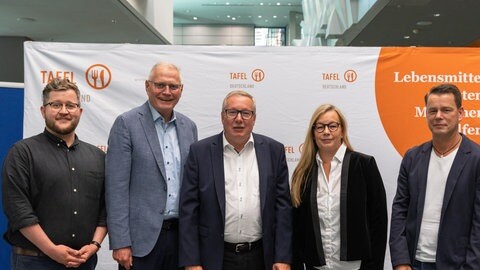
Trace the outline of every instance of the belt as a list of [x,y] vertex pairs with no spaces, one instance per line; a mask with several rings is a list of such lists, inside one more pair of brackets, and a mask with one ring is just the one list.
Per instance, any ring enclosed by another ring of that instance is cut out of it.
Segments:
[[46,256],[45,254],[40,251],[28,249],[22,248],[17,246],[13,246],[12,249],[12,251],[14,254],[28,256],[36,256],[34,257]]
[[168,220],[164,220],[162,226],[162,230],[173,230],[178,228],[178,219],[170,219]]
[[224,249],[228,251],[236,253],[240,253],[247,252],[253,250],[262,246],[262,239],[261,239],[254,242],[234,243],[224,242]]

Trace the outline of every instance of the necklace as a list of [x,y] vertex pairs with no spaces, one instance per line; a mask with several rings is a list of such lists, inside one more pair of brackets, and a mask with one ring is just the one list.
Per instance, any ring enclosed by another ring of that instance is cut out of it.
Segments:
[[461,135],[459,139],[453,146],[450,147],[450,148],[443,152],[439,151],[433,144],[432,142],[432,146],[435,152],[441,156],[439,157],[443,158],[445,155],[446,154],[453,150],[461,141],[462,139]]

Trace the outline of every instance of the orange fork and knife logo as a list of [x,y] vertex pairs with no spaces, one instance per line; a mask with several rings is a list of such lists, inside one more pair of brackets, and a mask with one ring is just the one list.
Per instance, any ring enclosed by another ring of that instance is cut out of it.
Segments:
[[110,83],[112,78],[110,69],[105,65],[101,64],[94,64],[87,69],[85,73],[85,79],[89,86],[96,90],[101,90],[106,88]]

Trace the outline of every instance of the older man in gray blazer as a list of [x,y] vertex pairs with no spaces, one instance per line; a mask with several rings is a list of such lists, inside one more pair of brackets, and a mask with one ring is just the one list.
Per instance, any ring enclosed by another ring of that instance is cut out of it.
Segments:
[[145,84],[148,99],[146,103],[119,116],[114,123],[109,136],[109,144],[106,161],[106,191],[107,223],[109,232],[110,246],[113,251],[113,257],[119,264],[119,269],[131,269],[132,265],[137,269],[147,270],[152,269],[178,269],[178,200],[184,164],[191,144],[197,140],[197,128],[194,122],[174,109],[181,96],[183,88],[179,69],[175,65],[168,63],[159,63],[154,65]]

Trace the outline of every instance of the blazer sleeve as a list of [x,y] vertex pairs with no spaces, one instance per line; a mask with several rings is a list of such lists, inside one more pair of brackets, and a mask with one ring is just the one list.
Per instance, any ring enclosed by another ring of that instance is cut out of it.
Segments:
[[464,265],[461,268],[461,270],[467,270],[480,269],[480,162],[478,162],[476,166],[477,168],[475,178],[475,194],[474,209],[472,214],[473,216],[469,240],[469,244],[467,248],[466,260]]
[[199,166],[197,157],[195,147],[190,147],[189,155],[188,155],[184,169],[184,174],[180,193],[179,212],[179,265],[180,267],[201,265],[200,240],[199,237],[199,208],[200,204],[199,191]]
[[409,249],[406,236],[406,227],[409,203],[410,203],[410,197],[408,173],[411,162],[411,153],[407,152],[404,157],[401,163],[397,184],[397,190],[393,201],[392,208],[390,235],[389,243],[390,247],[391,261],[393,267],[403,264],[411,265],[411,259],[409,253]]
[[387,237],[388,223],[388,219],[386,198],[386,194],[382,179],[376,163],[374,157],[369,157],[365,166],[367,179],[367,214],[368,226],[370,234],[370,239],[372,255],[368,260],[362,260],[362,269],[374,269],[383,270],[385,256]]
[[130,230],[129,225],[129,213],[130,197],[129,192],[131,169],[132,144],[129,132],[123,117],[119,116],[115,121],[111,129],[108,141],[108,149],[106,157],[105,199],[106,201],[108,231],[110,244],[110,249],[117,249],[131,246]]
[[292,209],[293,224],[292,243],[292,259],[291,270],[304,270],[303,260],[302,259],[303,255],[302,252],[303,240],[305,236],[304,234],[304,230],[302,230],[302,218],[300,206]]

